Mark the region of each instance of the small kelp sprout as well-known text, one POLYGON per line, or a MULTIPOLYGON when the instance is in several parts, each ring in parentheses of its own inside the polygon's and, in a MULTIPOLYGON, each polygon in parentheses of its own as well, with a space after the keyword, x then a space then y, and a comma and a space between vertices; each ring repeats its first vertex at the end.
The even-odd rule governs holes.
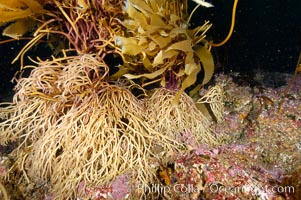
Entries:
MULTIPOLYGON (((200 110, 196 106, 192 98, 187 95, 186 93, 182 93, 180 97, 179 102, 177 106, 173 106, 173 101, 175 97, 176 93, 174 90, 170 90, 165 88, 161 88, 159 89, 155 89, 154 93, 146 101, 146 110, 148 118, 145 120, 156 130, 164 133, 171 138, 178 139, 182 137, 181 135, 185 134, 186 132, 190 132, 192 138, 189 139, 196 141, 194 143, 213 144, 217 144, 218 140, 212 135, 212 131, 210 128, 210 122, 200 110)), ((212 92, 208 92, 204 97, 209 99, 221 101, 215 97, 212 97, 212 92)), ((217 109, 217 114, 221 115, 222 109, 217 109)), ((221 92, 219 95, 223 94, 221 92)))
POLYGON ((0 3, 0 26, 7 23, 11 22, 4 30, 2 34, 6 36, 8 36, 17 39, 24 34, 29 31, 33 29, 33 28, 37 23, 37 22, 34 18, 41 15, 46 13, 47 12, 43 7, 43 3, 42 5, 43 0, 29 0, 25 1, 19 0, 9 1, 1 0, 0 3))

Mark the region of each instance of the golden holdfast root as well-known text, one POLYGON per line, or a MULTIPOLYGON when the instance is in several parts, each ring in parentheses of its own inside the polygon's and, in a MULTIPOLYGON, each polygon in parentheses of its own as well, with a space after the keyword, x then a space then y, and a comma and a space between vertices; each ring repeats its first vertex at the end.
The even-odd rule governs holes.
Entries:
MULTIPOLYGON (((20 148, 30 147, 26 153, 24 168, 25 173, 32 181, 49 184, 55 199, 72 199, 77 193, 79 183, 83 181, 86 185, 95 186, 102 186, 110 183, 116 176, 127 173, 131 173, 131 178, 139 182, 148 183, 154 179, 156 170, 151 167, 154 160, 159 159, 164 153, 155 153, 153 149, 154 144, 162 147, 163 151, 172 151, 181 145, 161 132, 155 130, 145 120, 144 104, 133 95, 127 88, 110 84, 106 81, 107 67, 104 63, 100 62, 92 55, 84 55, 63 60, 55 60, 44 62, 40 62, 38 67, 34 67, 29 77, 20 79, 17 86, 17 92, 14 98, 14 102, 6 109, 8 117, 0 125, 2 142, 5 143, 23 138, 20 148)), ((17 156, 24 156, 22 153, 17 156)))

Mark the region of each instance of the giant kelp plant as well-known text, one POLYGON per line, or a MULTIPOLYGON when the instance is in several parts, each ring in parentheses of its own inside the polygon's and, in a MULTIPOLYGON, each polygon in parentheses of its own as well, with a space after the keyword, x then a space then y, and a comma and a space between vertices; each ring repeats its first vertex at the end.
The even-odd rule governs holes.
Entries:
MULTIPOLYGON (((16 0, 11 2, 1 1, 0 21, 6 25, 5 35, 17 38, 30 29, 22 29, 21 21, 26 20, 32 21, 33 38, 23 49, 16 58, 22 60, 27 51, 42 39, 61 52, 45 61, 37 60, 34 66, 24 66, 21 61, 21 71, 31 69, 30 76, 17 79, 16 93, 12 103, 3 103, 0 112, 1 121, 0 126, 1 145, 6 145, 17 140, 20 146, 11 154, 16 156, 16 161, 7 177, 12 178, 15 171, 22 171, 23 182, 49 185, 49 192, 56 199, 73 199, 77 196, 79 185, 83 184, 87 187, 105 186, 121 175, 127 175, 134 185, 140 183, 146 184, 156 182, 156 173, 158 162, 175 151, 185 150, 188 146, 178 139, 187 132, 191 132, 192 136, 197 142, 211 145, 218 143, 218 139, 211 133, 209 121, 185 90, 196 83, 198 73, 202 71, 204 75, 203 81, 192 91, 191 95, 195 94, 198 88, 209 81, 213 73, 213 59, 209 50, 210 44, 206 39, 205 33, 210 27, 209 21, 194 29, 190 29, 186 1, 160 0, 126 0, 100 0, 28 1, 16 0), (111 66, 107 60, 109 56, 122 58, 118 66, 111 66)), ((196 103, 201 104, 211 104, 212 110, 219 120, 222 118, 222 89, 218 86, 196 103)))
POLYGON ((185 21, 185 6, 180 6, 178 1, 164 1, 161 3, 158 1, 153 1, 149 4, 143 1, 129 0, 125 7, 125 11, 128 17, 121 23, 126 29, 124 36, 116 36, 116 44, 121 46, 121 52, 125 63, 118 73, 119 76, 123 75, 127 78, 134 79, 145 77, 149 82, 142 80, 142 85, 148 85, 158 81, 163 87, 167 86, 176 88, 181 87, 177 95, 196 82, 197 74, 201 71, 201 67, 200 63, 203 63, 205 76, 202 84, 208 83, 213 73, 214 66, 212 57, 206 44, 205 35, 206 31, 211 27, 207 21, 204 25, 191 31, 188 26, 189 21, 185 21), (202 46, 196 46, 201 42, 202 46), (175 78, 168 79, 170 76, 175 78))

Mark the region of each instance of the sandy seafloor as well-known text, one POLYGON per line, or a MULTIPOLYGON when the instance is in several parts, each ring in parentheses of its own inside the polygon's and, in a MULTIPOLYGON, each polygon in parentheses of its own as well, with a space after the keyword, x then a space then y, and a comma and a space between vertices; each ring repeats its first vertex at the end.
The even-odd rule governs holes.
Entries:
MULTIPOLYGON (((222 83, 224 87, 224 104, 225 108, 224 119, 221 123, 212 122, 212 129, 221 142, 218 146, 212 147, 192 144, 187 140, 188 145, 192 146, 191 150, 174 155, 173 158, 168 158, 169 164, 163 167, 158 175, 161 183, 145 186, 141 189, 149 194, 154 193, 146 199, 264 199, 301 199, 301 76, 298 75, 285 95, 288 83, 292 79, 292 74, 280 74, 270 73, 258 74, 252 78, 233 73, 229 75, 219 74, 214 79, 214 83, 222 83), (279 112, 279 105, 283 99, 282 108, 279 112)), ((17 177, 23 174, 15 174, 14 180, 9 180, 5 177, 12 166, 14 157, 8 154, 16 147, 11 144, 7 146, 0 146, 0 181, 6 189, 11 200, 18 199, 45 199, 49 200, 53 198, 47 192, 47 186, 19 181, 17 177)), ((129 194, 131 188, 121 177, 115 181, 110 190, 98 187, 92 188, 86 188, 85 192, 80 194, 77 199, 100 199, 114 195, 114 199, 130 199, 129 194)), ((0 199, 4 198, 0 192, 0 199)))

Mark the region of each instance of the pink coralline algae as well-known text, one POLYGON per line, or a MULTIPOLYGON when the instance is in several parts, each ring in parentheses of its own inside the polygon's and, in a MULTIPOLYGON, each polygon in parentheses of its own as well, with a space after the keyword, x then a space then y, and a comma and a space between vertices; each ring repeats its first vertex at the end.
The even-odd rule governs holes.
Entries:
POLYGON ((128 178, 129 179, 127 175, 122 175, 120 176, 119 176, 113 181, 111 185, 112 187, 112 198, 115 200, 119 200, 123 199, 131 192, 129 182, 128 178))

